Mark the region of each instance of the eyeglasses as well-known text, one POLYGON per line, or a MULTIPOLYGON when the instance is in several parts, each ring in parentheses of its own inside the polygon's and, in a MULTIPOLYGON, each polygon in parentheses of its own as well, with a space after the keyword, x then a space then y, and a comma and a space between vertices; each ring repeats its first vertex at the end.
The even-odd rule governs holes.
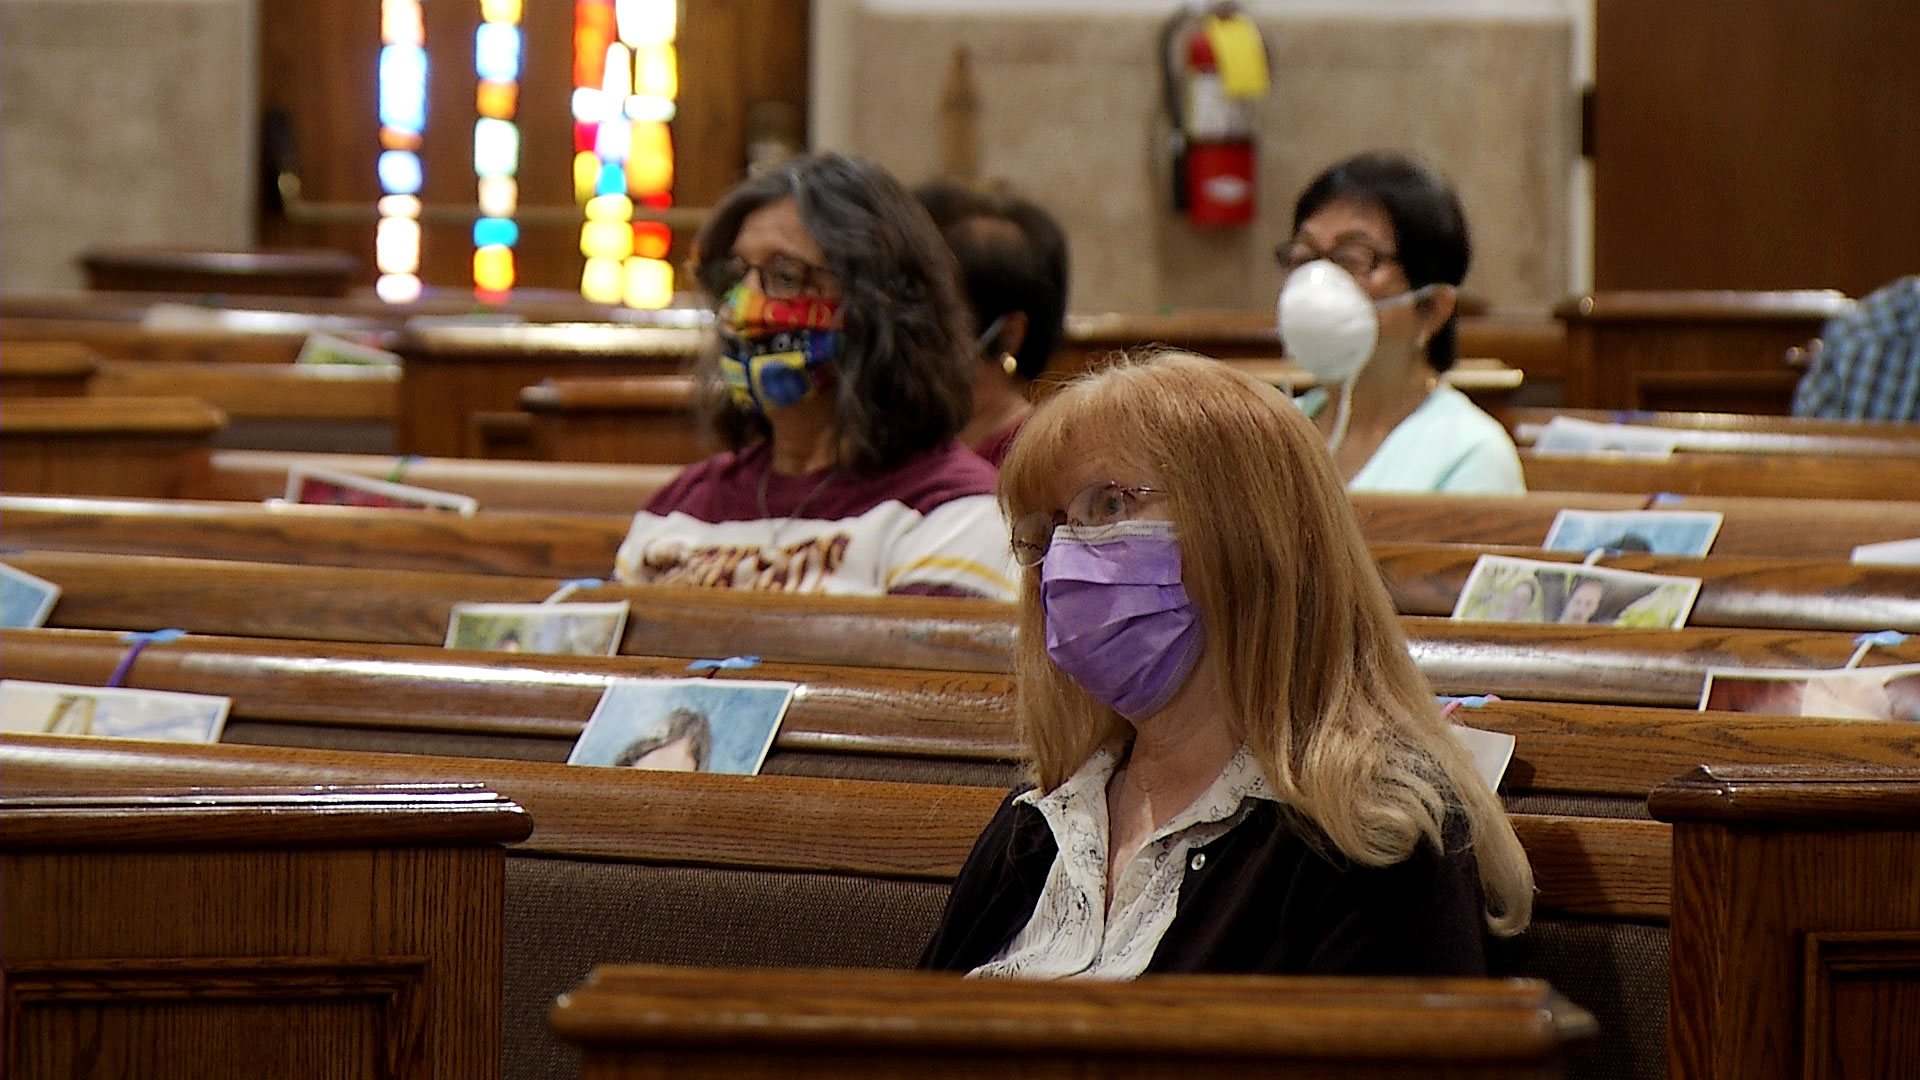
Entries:
POLYGON ((1370 244, 1355 238, 1338 242, 1331 250, 1323 252, 1306 241, 1296 240, 1276 248, 1274 255, 1276 263, 1284 274, 1290 274, 1304 265, 1322 259, 1329 260, 1359 281, 1372 275, 1384 261, 1399 262, 1397 253, 1382 251, 1370 244))
POLYGON ((1021 517, 1012 530, 1011 542, 1016 561, 1023 566, 1036 566, 1043 560, 1058 527, 1093 528, 1132 519, 1150 498, 1160 498, 1168 494, 1164 490, 1145 486, 1127 486, 1109 481, 1090 485, 1074 496, 1064 511, 1035 511, 1021 517))
POLYGON ((823 282, 832 281, 831 270, 790 256, 775 254, 762 263, 752 263, 739 256, 732 256, 717 263, 702 266, 699 271, 700 279, 713 296, 722 297, 745 279, 749 272, 757 273, 761 291, 770 299, 789 299, 805 296, 820 296, 827 290, 823 282))

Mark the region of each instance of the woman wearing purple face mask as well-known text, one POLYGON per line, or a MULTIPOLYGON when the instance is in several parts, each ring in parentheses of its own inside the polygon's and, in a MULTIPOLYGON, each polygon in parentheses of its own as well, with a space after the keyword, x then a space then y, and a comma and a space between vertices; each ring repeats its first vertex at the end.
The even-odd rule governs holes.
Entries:
POLYGON ((1278 328, 1288 355, 1317 378, 1320 386, 1299 398, 1299 405, 1313 418, 1350 490, 1518 494, 1526 490, 1519 457, 1504 427, 1440 378, 1454 363, 1456 350, 1455 291, 1467 272, 1471 251, 1464 211, 1450 186, 1418 164, 1398 155, 1370 152, 1333 165, 1308 185, 1296 204, 1293 235, 1274 252, 1284 278, 1277 306, 1278 328))
POLYGON ((993 491, 995 470, 956 440, 968 421, 974 354, 952 256, 927 214, 892 176, 873 163, 830 153, 801 157, 741 184, 720 201, 695 240, 695 271, 714 302, 717 347, 698 372, 713 430, 727 450, 685 469, 638 513, 616 559, 616 577, 633 583, 835 594, 934 593, 1011 598, 1015 573, 993 491))
POLYGON ((1530 919, 1532 873, 1499 803, 1444 724, 1431 689, 1416 668, 1344 493, 1310 422, 1278 392, 1221 364, 1182 353, 1136 358, 1074 382, 1044 403, 1018 436, 1003 468, 1001 494, 1026 574, 1021 597, 1017 708, 1036 786, 1009 798, 981 837, 957 881, 923 966, 997 976, 1125 978, 1160 971, 1394 974, 1484 974, 1484 933, 1517 933, 1530 919))

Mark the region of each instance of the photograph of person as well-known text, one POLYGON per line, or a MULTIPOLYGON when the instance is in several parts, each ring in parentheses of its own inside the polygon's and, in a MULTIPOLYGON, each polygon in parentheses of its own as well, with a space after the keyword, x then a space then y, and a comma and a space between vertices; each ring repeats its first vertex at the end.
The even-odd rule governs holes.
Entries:
POLYGON ((1589 511, 1568 509, 1559 511, 1542 546, 1547 550, 1586 554, 1594 550, 1681 556, 1705 556, 1710 550, 1720 528, 1724 514, 1716 511, 1589 511))
POLYGON ((1593 566, 1484 555, 1479 557, 1457 600, 1452 617, 1461 621, 1494 622, 1529 622, 1675 628, 1684 626, 1700 587, 1700 579, 1633 572, 1593 566))
POLYGON ((702 679, 620 679, 610 683, 568 759, 568 763, 669 771, 690 771, 752 775, 759 771, 792 696, 794 684, 762 681, 702 679))
POLYGON ((226 697, 175 692, 56 684, 17 680, 0 680, 0 730, 35 733, 123 737, 149 740, 218 743, 232 700, 226 697))
POLYGON ((1839 719, 1920 722, 1920 663, 1843 669, 1709 669, 1702 695, 1700 709, 1839 719))
POLYGON ((1033 783, 1004 800, 958 875, 921 967, 999 977, 1124 979, 1159 972, 1484 975, 1488 933, 1516 934, 1531 918, 1532 872, 1496 796, 1442 716, 1431 686, 1416 667, 1339 477, 1312 422, 1276 389, 1227 365, 1191 354, 1140 352, 1067 384, 1039 405, 1008 451, 1000 491, 1022 566, 1014 706, 1033 783))
POLYGON ((453 606, 445 648, 558 655, 614 655, 622 636, 629 609, 627 601, 612 603, 512 604, 459 603, 453 606))
POLYGON ((289 470, 284 501, 298 504, 339 505, 407 509, 450 510, 466 515, 476 513, 478 503, 472 497, 383 481, 367 477, 294 465, 289 470))
POLYGON ((37 628, 44 624, 58 600, 61 590, 57 584, 17 569, 5 563, 0 563, 0 626, 7 628, 37 628))

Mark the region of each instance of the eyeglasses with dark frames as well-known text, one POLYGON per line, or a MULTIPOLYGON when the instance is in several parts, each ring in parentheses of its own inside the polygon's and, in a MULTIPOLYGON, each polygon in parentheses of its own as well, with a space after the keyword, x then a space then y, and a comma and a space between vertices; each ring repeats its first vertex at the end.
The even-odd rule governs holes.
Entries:
POLYGON ((758 276, 761 291, 770 299, 789 299, 805 296, 820 296, 826 291, 824 283, 833 280, 830 269, 789 256, 776 254, 762 262, 754 264, 739 256, 731 256, 719 262, 702 266, 699 273, 701 281, 715 298, 722 297, 743 281, 750 271, 758 276))
POLYGON ((1276 263, 1283 274, 1290 274, 1309 263, 1322 259, 1329 260, 1359 281, 1371 276, 1383 263, 1400 261, 1397 253, 1383 251, 1369 243, 1356 239, 1343 240, 1324 252, 1307 241, 1297 239, 1276 248, 1274 255, 1276 263))

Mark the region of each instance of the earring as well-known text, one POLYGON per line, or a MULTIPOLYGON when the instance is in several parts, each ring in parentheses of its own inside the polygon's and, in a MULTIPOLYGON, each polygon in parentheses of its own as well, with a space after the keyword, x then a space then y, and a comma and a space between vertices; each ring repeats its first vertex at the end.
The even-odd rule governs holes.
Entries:
POLYGON ((1010 377, 1016 375, 1018 368, 1018 362, 1015 356, 1011 353, 1004 353, 1000 363, 1004 373, 1010 377))

